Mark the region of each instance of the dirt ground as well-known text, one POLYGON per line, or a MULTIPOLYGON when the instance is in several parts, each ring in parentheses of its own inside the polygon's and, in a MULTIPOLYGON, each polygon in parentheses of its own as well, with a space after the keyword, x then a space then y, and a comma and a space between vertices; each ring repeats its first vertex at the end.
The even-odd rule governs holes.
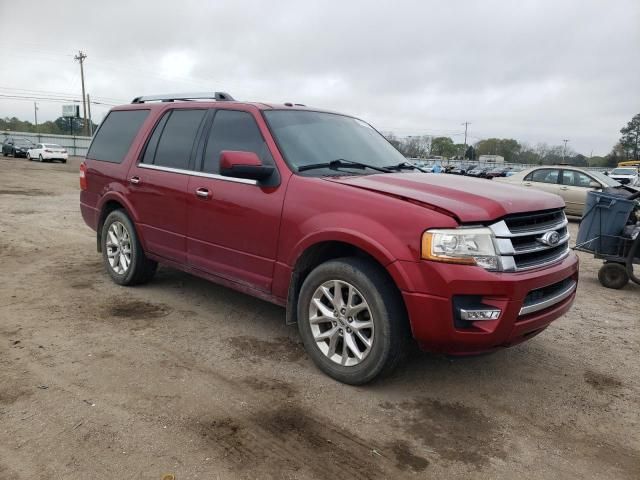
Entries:
MULTIPOLYGON (((286 326, 281 308, 165 267, 151 284, 131 289, 112 284, 96 251, 94 234, 79 217, 77 158, 65 165, 30 163, 22 159, 0 158, 0 479, 159 479, 167 472, 179 479, 306 479, 313 478, 398 479, 488 479, 640 479, 640 287, 631 284, 621 291, 604 290, 597 281, 598 262, 583 253, 577 301, 571 312, 540 335, 525 344, 490 355, 459 360, 417 353, 392 377, 365 387, 346 387, 321 374, 306 356, 295 328, 286 326)), ((570 225, 575 238, 577 222, 570 225)))

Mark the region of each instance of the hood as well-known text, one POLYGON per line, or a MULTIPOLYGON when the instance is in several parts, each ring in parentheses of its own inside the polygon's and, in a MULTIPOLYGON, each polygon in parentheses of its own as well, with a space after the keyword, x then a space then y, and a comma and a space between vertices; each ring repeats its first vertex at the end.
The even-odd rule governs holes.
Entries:
POLYGON ((361 176, 337 177, 325 177, 329 181, 406 199, 445 211, 463 223, 494 221, 509 214, 559 208, 564 207, 564 201, 557 195, 498 182, 452 175, 439 175, 420 173, 394 173, 361 176))

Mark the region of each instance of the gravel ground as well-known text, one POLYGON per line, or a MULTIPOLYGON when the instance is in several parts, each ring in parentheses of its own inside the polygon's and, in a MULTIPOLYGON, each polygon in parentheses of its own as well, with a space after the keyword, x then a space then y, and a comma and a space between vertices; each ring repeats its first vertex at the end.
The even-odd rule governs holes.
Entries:
MULTIPOLYGON (((342 386, 320 373, 305 355, 295 328, 285 326, 283 309, 171 269, 161 268, 152 284, 128 289, 113 284, 102 268, 93 233, 79 215, 77 158, 66 164, 35 164, 22 159, 2 158, 0 166, 0 478, 15 479, 159 478, 171 472, 179 479, 433 478, 640 479, 639 287, 633 284, 620 291, 603 289, 596 278, 599 262, 582 253, 581 280, 574 309, 542 334, 522 345, 490 355, 461 359, 417 353, 392 377, 365 387, 342 386)), ((570 225, 575 238, 577 222, 570 225)))

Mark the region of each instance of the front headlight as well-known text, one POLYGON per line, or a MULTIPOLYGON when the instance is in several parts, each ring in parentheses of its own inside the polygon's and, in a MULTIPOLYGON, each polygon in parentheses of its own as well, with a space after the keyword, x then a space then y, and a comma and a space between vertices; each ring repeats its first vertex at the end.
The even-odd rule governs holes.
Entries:
POLYGON ((499 270, 500 266, 499 258, 496 254, 493 239, 493 232, 488 228, 460 228, 456 229, 435 229, 424 232, 422 238, 422 258, 426 260, 460 264, 477 265, 488 270, 499 270))

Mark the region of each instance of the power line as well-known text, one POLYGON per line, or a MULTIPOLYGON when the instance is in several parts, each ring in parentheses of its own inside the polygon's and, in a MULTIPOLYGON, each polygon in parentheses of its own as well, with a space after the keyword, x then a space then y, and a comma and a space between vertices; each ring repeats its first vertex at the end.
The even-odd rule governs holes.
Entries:
MULTIPOLYGON (((18 94, 45 94, 50 96, 59 97, 57 96, 71 97, 75 95, 74 93, 32 89, 27 89, 11 87, 0 86, 0 90, 7 90, 13 92, 18 92, 18 94)), ((123 104, 129 101, 118 98, 112 97, 99 96, 95 96, 92 98, 102 100, 107 102, 112 101, 118 104, 123 104)))
MULTIPOLYGON (((80 103, 82 100, 75 98, 49 97, 44 96, 28 95, 23 96, 19 95, 7 94, 0 93, 0 98, 10 99, 15 100, 24 100, 29 101, 40 100, 52 102, 57 103, 80 103)), ((91 103, 95 105, 115 106, 119 104, 105 102, 95 101, 92 100, 91 103)))

